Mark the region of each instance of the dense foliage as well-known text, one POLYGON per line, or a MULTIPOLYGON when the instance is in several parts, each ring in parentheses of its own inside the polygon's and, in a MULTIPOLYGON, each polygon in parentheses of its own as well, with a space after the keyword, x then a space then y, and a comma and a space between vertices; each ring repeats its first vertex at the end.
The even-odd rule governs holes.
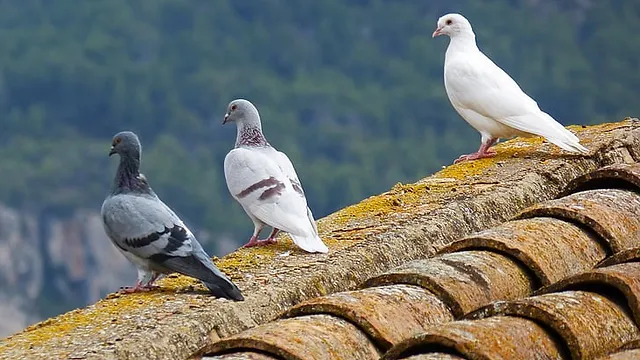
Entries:
POLYGON ((442 82, 443 53, 449 40, 430 38, 438 17, 451 10, 464 13, 475 27, 480 47, 521 84, 545 109, 564 124, 613 121, 638 112, 640 0, 587 1, 473 0, 286 0, 163 0, 145 1, 117 0, 71 1, 25 0, 1 2, 0 9, 0 171, 3 175, 0 200, 12 206, 63 215, 78 208, 98 209, 111 181, 116 160, 106 157, 112 134, 127 129, 138 132, 144 145, 143 169, 157 192, 192 224, 216 234, 230 234, 245 242, 251 230, 250 222, 228 195, 221 164, 235 137, 235 127, 219 125, 228 102, 237 96, 252 100, 261 110, 266 135, 272 144, 289 154, 295 163, 317 218, 402 181, 413 181, 450 162, 457 155, 477 149, 480 136, 455 114, 446 98, 442 82))

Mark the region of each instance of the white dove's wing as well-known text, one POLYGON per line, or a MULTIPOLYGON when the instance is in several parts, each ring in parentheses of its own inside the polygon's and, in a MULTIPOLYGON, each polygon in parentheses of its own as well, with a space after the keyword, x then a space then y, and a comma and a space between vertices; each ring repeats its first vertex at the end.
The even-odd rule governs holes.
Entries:
POLYGON ((236 148, 228 153, 224 161, 225 176, 229 190, 235 199, 256 218, 269 225, 294 235, 304 235, 313 234, 313 229, 307 218, 307 208, 306 199, 297 192, 276 161, 257 150, 242 148, 236 148))
POLYGON ((447 92, 454 107, 475 112, 482 116, 492 119, 520 131, 545 137, 551 140, 578 142, 577 138, 549 115, 541 111, 536 102, 524 92, 510 76, 478 50, 477 54, 462 56, 456 56, 449 62, 445 63, 445 84, 447 92))

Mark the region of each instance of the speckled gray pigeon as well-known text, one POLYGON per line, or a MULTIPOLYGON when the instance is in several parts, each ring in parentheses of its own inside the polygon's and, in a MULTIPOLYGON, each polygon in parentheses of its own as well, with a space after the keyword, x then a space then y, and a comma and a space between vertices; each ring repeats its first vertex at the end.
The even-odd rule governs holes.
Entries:
POLYGON ((103 203, 101 211, 104 228, 108 236, 125 257, 138 268, 138 281, 134 287, 125 288, 125 292, 132 292, 149 290, 160 275, 177 272, 201 280, 214 296, 236 300, 244 300, 240 291, 233 282, 224 275, 213 263, 208 255, 191 232, 174 212, 162 202, 151 188, 146 178, 139 172, 141 152, 141 145, 138 138, 134 133, 125 131, 114 135, 110 155, 119 154, 120 162, 111 191, 103 203))
POLYGON ((235 146, 225 157, 224 168, 227 185, 231 194, 241 205, 254 224, 254 233, 245 247, 275 243, 275 237, 281 229, 289 234, 296 245, 308 252, 328 253, 328 249, 319 236, 312 212, 308 207, 306 198, 301 183, 291 162, 285 154, 274 149, 267 141, 262 132, 260 116, 255 106, 247 100, 237 99, 229 104, 223 123, 235 122, 237 126, 237 136, 235 146), (258 240, 258 235, 265 225, 270 225, 274 229, 266 240, 258 240))

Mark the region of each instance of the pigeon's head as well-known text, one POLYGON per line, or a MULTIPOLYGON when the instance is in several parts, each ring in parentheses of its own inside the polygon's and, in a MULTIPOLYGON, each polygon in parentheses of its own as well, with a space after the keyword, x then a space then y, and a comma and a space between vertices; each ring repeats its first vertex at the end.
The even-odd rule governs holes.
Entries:
POLYGON ((440 17, 437 23, 437 29, 433 32, 432 37, 443 35, 447 35, 452 38, 458 35, 463 34, 473 34, 472 28, 470 22, 463 16, 459 14, 454 13, 450 13, 440 17))
POLYGON ((121 156, 125 155, 132 156, 139 156, 141 148, 141 145, 138 137, 135 133, 128 131, 124 131, 118 133, 113 137, 112 144, 109 154, 109 156, 117 153, 121 156))
POLYGON ((225 124, 229 122, 236 122, 239 124, 256 123, 260 122, 258 111, 254 105, 247 100, 241 99, 237 99, 230 102, 227 108, 227 111, 224 117, 222 124, 225 124))

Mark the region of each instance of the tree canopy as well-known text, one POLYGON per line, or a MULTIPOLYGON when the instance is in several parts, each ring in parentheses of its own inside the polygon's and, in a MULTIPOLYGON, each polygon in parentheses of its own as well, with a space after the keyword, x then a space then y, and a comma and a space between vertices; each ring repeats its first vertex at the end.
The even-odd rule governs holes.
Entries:
POLYGON ((461 12, 472 21, 481 49, 506 71, 555 118, 564 124, 588 124, 616 120, 638 112, 637 91, 640 86, 639 1, 471 0, 324 0, 318 1, 284 0, 172 0, 138 1, 121 0, 69 1, 24 0, 3 2, 0 6, 0 172, 4 174, 0 200, 12 206, 64 216, 77 208, 99 209, 114 174, 115 160, 106 157, 112 134, 126 129, 139 133, 144 149, 142 169, 158 194, 190 223, 213 234, 228 234, 244 242, 252 230, 251 223, 227 192, 222 169, 223 158, 234 142, 235 128, 220 125, 227 103, 238 96, 252 101, 261 111, 265 133, 272 144, 288 154, 295 164, 315 215, 320 217, 400 182, 414 181, 448 163, 459 154, 476 150, 480 136, 453 111, 444 91, 442 75, 446 38, 430 38, 438 17, 449 11, 461 12))

